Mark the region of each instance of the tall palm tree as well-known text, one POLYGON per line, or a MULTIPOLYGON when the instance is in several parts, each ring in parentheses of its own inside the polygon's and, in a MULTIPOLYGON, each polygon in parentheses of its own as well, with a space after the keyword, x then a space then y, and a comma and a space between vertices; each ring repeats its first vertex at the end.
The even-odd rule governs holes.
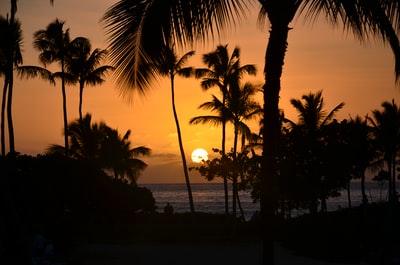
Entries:
POLYGON ((1 110, 1 153, 4 157, 5 153, 5 109, 7 114, 9 141, 9 150, 11 154, 15 154, 14 130, 12 116, 12 102, 14 78, 14 67, 18 67, 18 65, 22 63, 22 54, 21 52, 22 36, 21 24, 12 14, 11 19, 0 18, 0 30, 3 37, 0 43, 1 65, 2 63, 1 69, 5 76, 3 90, 3 94, 1 110))
POLYGON ((68 48, 70 41, 69 29, 64 31, 64 22, 57 19, 51 23, 43 30, 36 31, 34 34, 34 48, 41 52, 39 56, 40 61, 45 65, 55 62, 59 62, 61 69, 61 85, 63 104, 63 112, 64 134, 65 156, 68 156, 68 136, 67 131, 68 125, 67 110, 67 106, 65 86, 66 81, 65 78, 65 62, 68 55, 68 48))
MULTIPOLYGON (((5 80, 4 81, 2 97, 1 114, 1 155, 5 157, 5 119, 6 101, 8 84, 8 80, 6 77, 6 70, 7 54, 6 50, 8 50, 6 43, 7 42, 3 41, 8 39, 4 37, 0 43, 0 76, 4 76, 5 80)), ((0 31, 1 35, 4 35, 4 33, 8 32, 9 24, 7 19, 3 17, 0 17, 0 31)))
MULTIPOLYGON (((229 91, 227 99, 227 108, 231 113, 232 121, 234 128, 233 156, 233 161, 235 166, 237 163, 238 141, 239 135, 243 135, 243 139, 250 139, 251 133, 249 127, 243 122, 257 117, 261 114, 262 109, 260 105, 253 98, 256 93, 260 91, 254 86, 250 83, 246 83, 242 86, 239 86, 239 84, 233 85, 229 91)), ((238 177, 239 171, 235 168, 233 176, 233 210, 234 218, 236 215, 236 200, 239 200, 238 193, 238 177)), ((245 145, 242 140, 242 144, 241 148, 243 149, 245 145)))
POLYGON ((83 91, 85 85, 92 85, 92 86, 101 84, 105 81, 103 78, 106 73, 114 68, 112 66, 106 65, 100 66, 101 63, 105 58, 107 54, 107 50, 96 49, 91 52, 91 46, 90 42, 87 38, 79 37, 71 41, 69 46, 70 52, 66 58, 66 64, 65 68, 66 72, 76 78, 79 85, 79 116, 82 120, 82 111, 83 91))
MULTIPOLYGON (((219 88, 222 95, 222 105, 225 105, 226 99, 230 86, 235 85, 238 83, 244 73, 252 75, 256 75, 256 66, 248 64, 243 66, 240 65, 240 49, 236 46, 230 56, 228 52, 228 45, 218 45, 215 51, 203 55, 203 62, 209 67, 205 69, 196 69, 196 78, 203 78, 201 84, 202 88, 205 90, 215 86, 219 88)), ((225 116, 221 112, 222 136, 221 150, 222 154, 222 162, 224 164, 226 152, 225 146, 226 138, 226 125, 225 116)), ((228 197, 228 185, 226 176, 223 177, 225 201, 225 213, 229 214, 228 197)))
POLYGON ((397 1, 387 1, 383 0, 373 1, 352 1, 342 0, 338 1, 330 0, 258 0, 262 6, 260 19, 268 19, 270 26, 270 34, 265 56, 264 74, 265 78, 264 89, 264 132, 262 173, 261 209, 263 233, 262 237, 268 239, 263 246, 263 252, 268 254, 264 264, 273 264, 273 240, 269 239, 271 232, 270 227, 275 226, 269 221, 274 219, 274 201, 276 196, 270 184, 277 178, 277 170, 275 158, 279 152, 277 141, 279 137, 279 110, 278 105, 284 61, 288 43, 289 24, 296 15, 304 14, 311 22, 315 22, 320 15, 324 16, 328 23, 335 25, 343 24, 343 29, 350 31, 360 40, 364 41, 373 37, 391 45, 396 60, 395 69, 396 77, 400 77, 400 44, 396 33, 399 29, 399 6, 397 1))
POLYGON ((188 59, 193 55, 194 55, 194 51, 187 52, 179 59, 172 46, 174 45, 167 45, 162 48, 160 56, 157 62, 159 74, 170 78, 171 92, 171 100, 174 118, 176 126, 180 151, 185 179, 186 186, 187 186, 190 208, 192 213, 195 212, 193 199, 190 182, 189 173, 186 160, 178 117, 175 102, 175 85, 174 81, 176 75, 184 77, 190 77, 193 73, 193 67, 184 67, 188 59))
MULTIPOLYGON (((270 27, 268 44, 266 49, 264 71, 264 132, 261 186, 261 206, 263 249, 263 264, 274 264, 274 259, 272 232, 273 227, 275 198, 273 182, 278 176, 276 157, 279 152, 278 140, 280 133, 280 112, 278 107, 282 73, 288 38, 289 25, 295 16, 303 14, 312 22, 317 21, 317 17, 322 14, 329 23, 336 25, 343 24, 343 29, 350 31, 361 40, 368 40, 372 38, 377 38, 390 45, 394 53, 396 78, 400 76, 400 46, 397 34, 399 30, 399 5, 397 1, 378 0, 374 1, 320 0, 257 0, 261 7, 259 19, 262 24, 268 19, 270 27)), ((158 52, 164 43, 172 39, 183 45, 190 44, 199 39, 206 40, 208 36, 220 32, 228 25, 235 25, 235 19, 240 19, 247 9, 253 2, 244 0, 222 1, 196 0, 178 1, 142 1, 122 0, 109 8, 102 19, 109 35, 110 49, 113 64, 118 66, 115 73, 118 78, 121 89, 127 96, 132 89, 144 92, 148 89, 155 76, 155 69, 152 62, 158 57, 158 52)))
MULTIPOLYGON (((252 136, 249 126, 244 122, 260 116, 262 113, 262 108, 254 99, 255 94, 260 91, 257 87, 250 83, 246 83, 242 86, 232 84, 231 89, 227 92, 226 99, 226 103, 221 102, 217 97, 213 95, 213 100, 200 105, 199 108, 215 112, 219 115, 212 116, 212 115, 194 117, 190 120, 190 124, 209 124, 222 125, 226 122, 229 122, 233 124, 234 133, 234 137, 232 155, 233 165, 237 164, 238 140, 240 135, 247 140, 252 136)), ((233 168, 232 180, 233 194, 232 202, 233 216, 236 217, 236 203, 238 199, 238 185, 237 187, 238 170, 233 168)), ((242 141, 242 151, 245 145, 242 141)))
POLYGON ((368 120, 372 123, 374 137, 379 151, 381 152, 383 159, 386 163, 388 173, 390 177, 389 180, 389 200, 393 202, 396 198, 396 158, 398 154, 400 141, 399 139, 400 135, 400 109, 397 105, 393 99, 391 102, 386 101, 382 103, 383 110, 372 110, 373 117, 368 120))
MULTIPOLYGON (((5 100, 7 96, 7 114, 9 135, 10 153, 15 153, 14 133, 12 117, 12 103, 13 81, 13 72, 10 73, 8 68, 22 64, 22 55, 21 51, 22 35, 21 25, 19 21, 14 18, 17 11, 17 0, 10 0, 11 12, 10 20, 6 19, 9 23, 8 30, 4 23, 4 18, 0 17, 1 23, 0 30, 3 37, 2 39, 0 55, 5 61, 0 60, 0 64, 6 63, 0 66, 0 72, 12 76, 5 77, 5 81, 3 89, 1 112, 1 124, 0 128, 1 138, 1 153, 3 157, 5 154, 5 132, 4 125, 5 119, 4 115, 6 104, 5 100), (14 57, 10 67, 6 62, 11 58, 12 55, 14 57), (12 43, 12 47, 8 46, 12 43)), ((50 0, 50 4, 54 5, 54 0, 50 0)))

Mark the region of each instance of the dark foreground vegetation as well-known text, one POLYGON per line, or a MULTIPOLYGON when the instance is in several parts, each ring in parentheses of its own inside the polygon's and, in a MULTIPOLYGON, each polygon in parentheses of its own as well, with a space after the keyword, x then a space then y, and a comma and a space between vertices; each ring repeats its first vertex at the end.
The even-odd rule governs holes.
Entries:
POLYGON ((396 264, 388 261, 400 257, 399 241, 400 231, 398 224, 400 220, 400 206, 396 204, 381 203, 383 204, 371 204, 367 206, 362 206, 315 215, 306 215, 286 220, 280 227, 277 237, 282 244, 289 249, 293 250, 296 254, 330 261, 355 263, 362 261, 372 264, 396 264))
MULTIPOLYGON (((2 179, 0 224, 1 264, 28 264, 34 252, 34 240, 36 235, 41 234, 53 244, 55 257, 68 264, 68 253, 81 245, 90 244, 164 244, 168 245, 213 244, 239 244, 260 241, 260 223, 256 220, 244 222, 223 214, 197 213, 156 213, 155 201, 150 190, 108 175, 97 167, 86 162, 66 158, 61 155, 41 155, 36 157, 20 155, 16 159, 7 157, 0 160, 1 166, 8 173, 2 179)), ((330 212, 323 212, 284 219, 276 218, 274 238, 283 246, 297 255, 310 257, 323 260, 354 263, 362 261, 372 264, 380 264, 398 254, 398 239, 400 235, 400 207, 396 201, 390 203, 372 204, 330 212)))

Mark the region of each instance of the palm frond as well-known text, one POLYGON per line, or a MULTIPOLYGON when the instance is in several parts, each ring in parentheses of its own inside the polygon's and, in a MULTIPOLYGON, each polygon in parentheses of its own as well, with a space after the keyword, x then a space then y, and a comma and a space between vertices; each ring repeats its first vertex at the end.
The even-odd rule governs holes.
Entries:
POLYGON ((45 68, 40 67, 36 66, 20 66, 16 68, 17 74, 18 75, 22 78, 33 78, 38 77, 44 80, 49 80, 50 84, 55 85, 55 78, 54 74, 45 68))
POLYGON ((163 46, 171 42, 181 46, 191 43, 199 39, 205 40, 208 36, 216 34, 223 28, 239 19, 246 13, 248 2, 244 0, 222 1, 191 0, 183 1, 178 0, 164 1, 158 1, 148 0, 142 1, 122 0, 109 8, 103 17, 102 22, 108 36, 109 47, 111 62, 116 68, 114 75, 122 95, 130 97, 132 91, 137 91, 143 94, 149 89, 153 81, 157 80, 158 74, 156 60, 159 56, 163 46))
POLYGON ((207 116, 200 116, 190 119, 189 123, 190 125, 207 124, 214 126, 218 126, 221 125, 222 121, 222 118, 219 116, 213 116, 209 115, 207 116))

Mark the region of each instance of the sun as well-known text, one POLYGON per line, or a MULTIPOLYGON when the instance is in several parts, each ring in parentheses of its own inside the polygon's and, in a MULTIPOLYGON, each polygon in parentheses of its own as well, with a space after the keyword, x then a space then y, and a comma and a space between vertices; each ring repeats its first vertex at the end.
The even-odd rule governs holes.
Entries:
POLYGON ((196 148, 192 153, 191 157, 192 161, 196 163, 200 163, 200 162, 208 160, 208 154, 206 150, 202 148, 196 148))

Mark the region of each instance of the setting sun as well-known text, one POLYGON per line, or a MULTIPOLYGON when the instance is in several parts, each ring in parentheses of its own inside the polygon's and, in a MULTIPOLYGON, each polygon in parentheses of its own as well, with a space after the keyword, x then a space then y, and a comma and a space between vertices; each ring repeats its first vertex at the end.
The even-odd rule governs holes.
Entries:
POLYGON ((208 160, 208 154, 206 150, 202 148, 196 148, 192 153, 191 157, 193 162, 198 163, 208 160))

